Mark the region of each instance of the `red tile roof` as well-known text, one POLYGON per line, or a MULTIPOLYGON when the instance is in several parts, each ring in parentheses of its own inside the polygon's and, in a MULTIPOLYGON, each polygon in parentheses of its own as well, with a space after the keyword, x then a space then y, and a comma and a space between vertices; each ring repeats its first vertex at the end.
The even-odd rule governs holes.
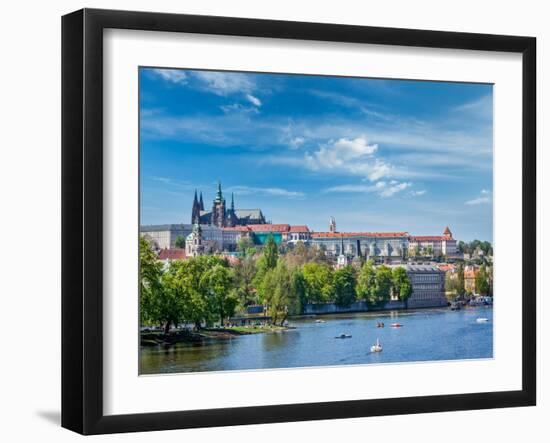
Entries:
POLYGON ((221 229, 224 231, 234 231, 243 232, 247 232, 251 229, 248 228, 248 226, 237 226, 233 227, 225 227, 221 229))
POLYGON ((256 232, 287 232, 291 229, 289 224, 254 224, 252 225, 247 225, 250 230, 256 232))
POLYGON ((406 232, 314 232, 311 237, 318 238, 325 238, 358 237, 385 237, 389 238, 398 237, 407 237, 410 235, 406 232))
POLYGON ((291 226, 290 228, 290 232, 299 233, 305 233, 309 232, 309 230, 308 226, 304 225, 298 225, 294 226, 291 226))
POLYGON ((182 260, 186 258, 185 249, 175 248, 173 249, 163 249, 160 251, 158 259, 161 260, 182 260))
POLYGON ((439 270, 446 272, 448 271, 455 270, 456 268, 456 266, 452 264, 443 264, 438 266, 439 270))
POLYGON ((449 240, 449 238, 445 236, 411 236, 410 239, 412 241, 422 242, 423 241, 436 241, 449 240))

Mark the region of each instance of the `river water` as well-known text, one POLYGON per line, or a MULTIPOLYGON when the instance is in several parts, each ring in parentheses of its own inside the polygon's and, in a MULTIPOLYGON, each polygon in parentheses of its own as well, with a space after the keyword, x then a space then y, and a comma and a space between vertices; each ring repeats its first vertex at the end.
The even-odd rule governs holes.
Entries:
POLYGON ((493 307, 477 307, 453 311, 447 308, 411 311, 346 314, 313 317, 290 320, 290 325, 296 328, 281 332, 254 334, 196 344, 181 343, 174 346, 142 347, 140 351, 140 374, 236 370, 361 364, 486 358, 493 357, 493 307), (378 338, 384 350, 379 353, 371 353, 370 348, 378 338), (341 334, 352 335, 350 339, 335 339, 341 334), (402 328, 391 328, 390 323, 402 323, 402 328), (376 328, 377 322, 384 322, 385 328, 376 328), (488 318, 487 322, 476 322, 477 318, 488 318), (320 318, 324 323, 315 322, 320 318))

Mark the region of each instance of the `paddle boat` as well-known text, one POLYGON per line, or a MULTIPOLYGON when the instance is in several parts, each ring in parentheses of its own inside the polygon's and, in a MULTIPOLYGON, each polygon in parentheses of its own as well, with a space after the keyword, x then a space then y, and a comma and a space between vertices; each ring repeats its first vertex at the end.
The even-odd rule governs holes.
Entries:
POLYGON ((485 323, 489 321, 489 319, 488 318, 480 317, 482 318, 477 318, 476 321, 478 323, 485 323))
POLYGON ((392 323, 391 326, 393 328, 399 328, 403 326, 401 323, 392 323))
POLYGON ((352 338, 352 335, 351 334, 347 334, 343 333, 335 337, 337 339, 341 339, 352 338))
POLYGON ((370 349, 371 349, 371 352, 380 352, 382 351, 382 347, 378 338, 377 337, 376 344, 372 345, 370 349))

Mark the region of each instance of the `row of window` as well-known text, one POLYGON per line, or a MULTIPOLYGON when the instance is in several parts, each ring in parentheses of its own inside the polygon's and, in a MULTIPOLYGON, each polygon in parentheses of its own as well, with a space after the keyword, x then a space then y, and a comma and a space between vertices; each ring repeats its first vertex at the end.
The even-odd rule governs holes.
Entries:
POLYGON ((442 292, 415 292, 412 298, 415 300, 426 300, 437 299, 441 297, 442 297, 442 292))

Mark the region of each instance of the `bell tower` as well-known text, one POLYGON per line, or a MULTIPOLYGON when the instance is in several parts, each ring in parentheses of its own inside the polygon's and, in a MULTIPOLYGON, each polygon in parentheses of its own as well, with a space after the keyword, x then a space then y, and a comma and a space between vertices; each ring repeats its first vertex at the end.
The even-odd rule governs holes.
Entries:
POLYGON ((218 181, 218 188, 217 192, 216 197, 213 202, 212 213, 212 225, 220 227, 220 228, 226 226, 226 203, 222 193, 221 183, 222 182, 218 181))

